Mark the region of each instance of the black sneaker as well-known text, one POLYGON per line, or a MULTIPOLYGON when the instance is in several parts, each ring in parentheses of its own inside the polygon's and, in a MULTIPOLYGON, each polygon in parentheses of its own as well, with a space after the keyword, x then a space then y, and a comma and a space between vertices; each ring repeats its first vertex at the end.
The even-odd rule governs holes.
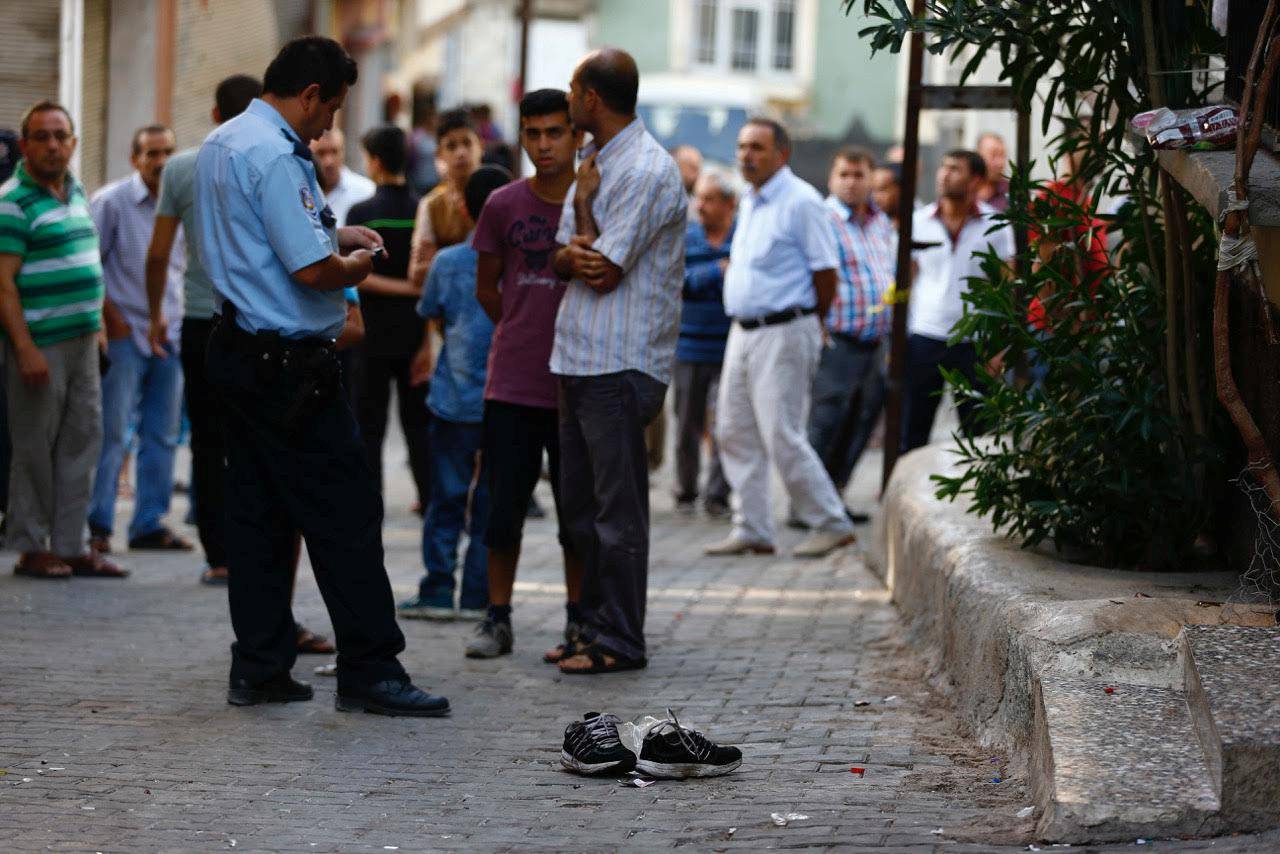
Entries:
POLYGON ((583 774, 597 774, 607 772, 630 772, 636 765, 636 755, 620 743, 617 727, 620 721, 614 714, 585 713, 583 721, 575 721, 566 726, 561 762, 565 768, 583 774))
POLYGON ((721 776, 739 767, 742 761, 741 751, 735 747, 717 745, 698 732, 683 727, 669 708, 670 720, 662 722, 653 727, 645 737, 640 756, 636 764, 636 771, 651 777, 673 779, 721 776))

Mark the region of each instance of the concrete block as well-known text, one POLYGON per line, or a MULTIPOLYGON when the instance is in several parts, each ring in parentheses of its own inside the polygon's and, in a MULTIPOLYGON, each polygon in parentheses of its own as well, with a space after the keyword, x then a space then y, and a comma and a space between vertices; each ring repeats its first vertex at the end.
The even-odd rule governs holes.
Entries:
POLYGON ((1047 676, 1037 681, 1036 732, 1032 779, 1033 793, 1042 811, 1037 831, 1042 838, 1056 842, 1082 843, 1100 838, 1118 839, 1156 836, 1205 834, 1215 827, 1219 804, 1197 743, 1182 692, 1143 685, 1119 684, 1047 676))
POLYGON ((1236 828, 1263 829, 1280 824, 1280 681, 1280 628, 1224 626, 1188 626, 1180 637, 1180 652, 1186 680, 1188 706, 1214 787, 1221 801, 1223 816, 1236 828))

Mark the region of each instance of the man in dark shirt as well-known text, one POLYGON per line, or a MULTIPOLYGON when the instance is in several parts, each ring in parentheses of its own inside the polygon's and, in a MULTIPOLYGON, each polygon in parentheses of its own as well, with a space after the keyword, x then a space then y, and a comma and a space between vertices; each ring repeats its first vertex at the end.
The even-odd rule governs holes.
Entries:
POLYGON ((373 197, 351 207, 346 224, 361 225, 377 231, 385 243, 386 254, 373 260, 373 273, 358 286, 367 333, 364 340, 354 351, 353 382, 354 407, 371 469, 376 473, 381 487, 381 461, 392 382, 396 386, 399 414, 420 503, 425 501, 429 491, 428 411, 426 407, 427 385, 413 387, 410 380, 410 362, 421 340, 421 323, 415 311, 422 283, 409 281, 410 243, 419 196, 405 182, 407 145, 404 131, 388 124, 368 131, 361 140, 366 160, 366 172, 378 186, 373 197))

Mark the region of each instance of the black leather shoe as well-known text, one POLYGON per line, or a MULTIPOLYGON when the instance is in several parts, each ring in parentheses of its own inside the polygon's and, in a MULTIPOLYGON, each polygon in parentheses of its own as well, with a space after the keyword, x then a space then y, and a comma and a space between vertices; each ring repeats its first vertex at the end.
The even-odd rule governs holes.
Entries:
POLYGON ((287 673, 283 673, 267 681, 253 686, 245 679, 235 680, 228 691, 227 699, 229 704, 240 706, 255 705, 266 702, 294 702, 312 700, 314 693, 312 687, 308 684, 296 681, 287 673))
POLYGON ((417 688, 408 679, 384 680, 362 689, 340 689, 336 697, 335 706, 338 711, 351 712, 362 711, 390 716, 435 717, 446 716, 451 712, 448 698, 431 695, 417 688))

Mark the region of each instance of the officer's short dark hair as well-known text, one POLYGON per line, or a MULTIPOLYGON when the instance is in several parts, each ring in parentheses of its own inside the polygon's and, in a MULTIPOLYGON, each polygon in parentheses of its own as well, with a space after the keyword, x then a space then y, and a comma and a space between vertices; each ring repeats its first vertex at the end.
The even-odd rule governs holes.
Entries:
POLYGON ((971 175, 985 180, 987 173, 986 161, 979 154, 974 151, 966 149, 954 149, 949 151, 944 155, 944 159, 953 159, 965 162, 971 175))
POLYGON ((31 120, 37 114, 50 111, 61 111, 67 119, 72 135, 76 134, 74 120, 68 110, 61 104, 51 100, 41 100, 26 110, 20 121, 20 134, 22 139, 28 139, 31 120))
POLYGON ((344 87, 354 85, 357 79, 357 66, 355 60, 334 40, 318 36, 308 36, 292 40, 283 47, 268 67, 264 76, 263 86, 264 92, 281 97, 297 96, 312 84, 319 84, 321 100, 329 100, 338 95, 344 87))
POLYGON ((369 155, 378 159, 384 169, 393 175, 398 176, 404 173, 407 154, 406 136, 402 129, 394 125, 382 125, 368 131, 361 137, 361 144, 369 155))
POLYGON ((139 128, 134 132, 131 143, 131 156, 136 157, 143 151, 143 137, 154 134, 163 134, 172 133, 170 128, 162 124, 150 124, 139 128))
POLYGON ((566 93, 562 90, 553 88, 546 88, 529 92, 522 97, 519 106, 519 117, 523 119, 554 114, 563 112, 568 115, 569 107, 566 93))
POLYGON ((784 126, 779 122, 771 118, 760 116, 750 117, 743 126, 753 125, 768 128, 771 132, 775 148, 780 151, 791 151, 791 142, 789 134, 784 126))
POLYGON ((639 75, 634 59, 627 52, 617 48, 603 48, 588 56, 578 67, 577 76, 579 85, 584 89, 594 90, 610 111, 624 115, 631 115, 635 113, 638 95, 639 75))
POLYGON ((219 83, 215 91, 215 104, 222 121, 227 121, 243 112, 253 100, 262 94, 263 85, 258 79, 249 75, 237 74, 226 78, 219 83))
POLYGON ((876 166, 875 158, 871 151, 863 147, 850 145, 841 147, 835 154, 832 161, 833 167, 838 160, 853 164, 864 164, 869 169, 875 170, 876 166))
POLYGON ((455 130, 464 129, 469 131, 478 137, 475 124, 468 109, 462 108, 456 108, 441 113, 437 121, 436 130, 436 139, 441 142, 445 135, 455 130))
POLYGON ((512 175, 508 170, 496 165, 482 165, 468 179, 464 192, 465 203, 469 214, 474 222, 478 220, 485 203, 491 193, 495 190, 509 183, 512 179, 512 175))

